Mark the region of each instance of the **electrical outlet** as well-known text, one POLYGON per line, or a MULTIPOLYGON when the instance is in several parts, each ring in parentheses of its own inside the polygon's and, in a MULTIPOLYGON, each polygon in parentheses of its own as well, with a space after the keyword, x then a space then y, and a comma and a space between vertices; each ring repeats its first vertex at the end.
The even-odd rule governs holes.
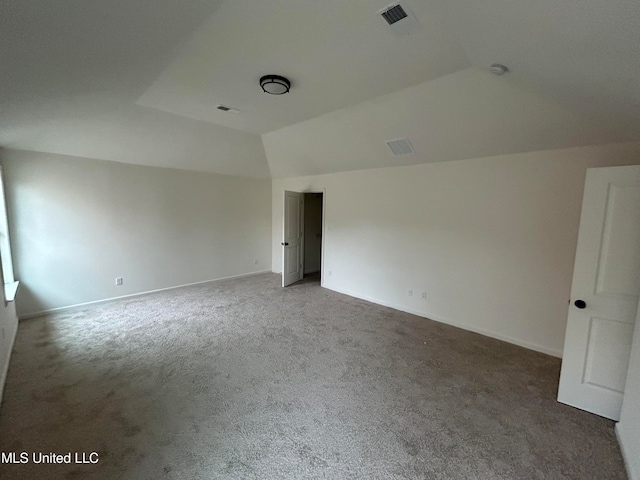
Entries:
POLYGON ((408 292, 408 296, 413 296, 413 289, 409 289, 408 292))
POLYGON ((122 286, 123 284, 123 277, 116 277, 115 281, 115 285, 118 286, 122 286))
POLYGON ((427 298, 427 293, 428 292, 424 291, 423 290, 421 298, 424 300, 428 299, 427 298))

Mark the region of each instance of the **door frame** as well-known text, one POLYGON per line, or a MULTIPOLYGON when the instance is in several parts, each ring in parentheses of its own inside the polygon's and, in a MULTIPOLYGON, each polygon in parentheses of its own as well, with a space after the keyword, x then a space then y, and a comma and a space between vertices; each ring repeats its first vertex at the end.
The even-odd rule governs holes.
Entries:
MULTIPOLYGON (((321 287, 324 287, 325 283, 325 273, 326 231, 326 225, 327 197, 326 188, 311 188, 299 190, 295 188, 283 188, 283 201, 284 199, 284 192, 287 191, 295 192, 303 194, 303 200, 306 193, 321 193, 323 197, 322 208, 322 225, 321 256, 320 274, 321 276, 321 287)), ((304 234, 305 202, 303 201, 301 216, 302 228, 302 248, 304 248, 304 234)), ((285 216, 283 204, 282 214, 282 242, 284 242, 285 216)), ((302 265, 303 279, 304 277, 304 249, 301 254, 303 266, 302 265)), ((282 256, 281 265, 284 266, 284 247, 281 247, 282 256)), ((284 269, 281 274, 284 275, 284 269)))

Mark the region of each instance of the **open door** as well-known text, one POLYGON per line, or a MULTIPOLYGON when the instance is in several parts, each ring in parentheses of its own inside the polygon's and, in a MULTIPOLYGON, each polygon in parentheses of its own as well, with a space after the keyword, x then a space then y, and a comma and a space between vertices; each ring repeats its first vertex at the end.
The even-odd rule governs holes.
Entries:
POLYGON ((558 397, 558 401, 618 421, 622 403, 640 288, 640 166, 589 169, 587 173, 574 271, 558 397))
POLYGON ((282 282, 283 287, 290 285, 302 279, 304 274, 303 269, 303 194, 299 192, 284 191, 283 241, 283 251, 282 282))

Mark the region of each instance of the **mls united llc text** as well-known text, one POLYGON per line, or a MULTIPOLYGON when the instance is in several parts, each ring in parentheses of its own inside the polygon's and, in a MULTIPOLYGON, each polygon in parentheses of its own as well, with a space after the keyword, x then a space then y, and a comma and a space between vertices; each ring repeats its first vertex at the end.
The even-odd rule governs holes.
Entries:
POLYGON ((5 464, 25 464, 29 463, 40 464, 95 464, 99 462, 99 454, 95 452, 88 453, 84 452, 70 452, 62 454, 50 452, 51 453, 33 452, 30 454, 27 452, 0 452, 0 463, 5 464))

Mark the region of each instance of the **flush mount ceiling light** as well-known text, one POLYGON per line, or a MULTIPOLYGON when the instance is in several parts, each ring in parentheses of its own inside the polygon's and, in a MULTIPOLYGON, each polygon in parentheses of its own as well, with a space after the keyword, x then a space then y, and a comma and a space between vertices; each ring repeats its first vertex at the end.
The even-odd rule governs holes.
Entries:
POLYGON ((291 83, 287 78, 277 75, 266 75, 260 78, 260 85, 264 92, 274 95, 282 95, 288 93, 290 89, 291 83))
POLYGON ((494 74, 498 75, 502 75, 508 72, 510 70, 504 65, 496 63, 495 63, 490 66, 490 71, 494 74))

